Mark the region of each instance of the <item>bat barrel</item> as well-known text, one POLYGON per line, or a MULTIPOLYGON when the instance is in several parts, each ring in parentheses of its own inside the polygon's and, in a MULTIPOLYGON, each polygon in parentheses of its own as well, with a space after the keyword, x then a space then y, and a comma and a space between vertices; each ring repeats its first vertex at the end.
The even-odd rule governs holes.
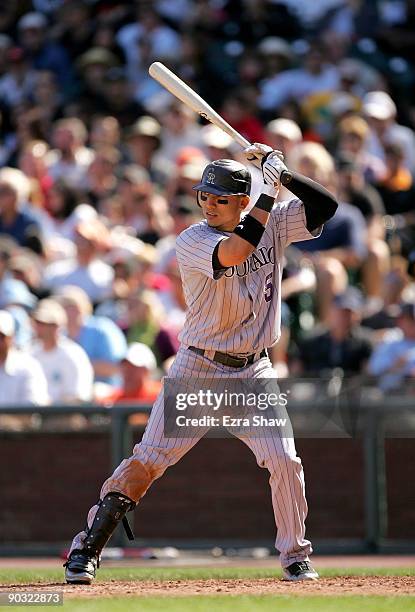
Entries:
POLYGON ((250 142, 246 139, 223 119, 205 100, 165 66, 160 62, 153 62, 149 68, 149 74, 171 93, 198 114, 220 128, 234 139, 241 147, 245 148, 249 146, 250 142))

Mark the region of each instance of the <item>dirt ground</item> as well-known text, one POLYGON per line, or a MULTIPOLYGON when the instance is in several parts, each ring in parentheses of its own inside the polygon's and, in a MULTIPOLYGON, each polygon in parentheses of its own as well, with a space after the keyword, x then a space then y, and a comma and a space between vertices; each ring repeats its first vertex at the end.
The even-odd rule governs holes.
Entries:
MULTIPOLYGON (((99 580, 92 585, 68 585, 62 582, 35 583, 29 584, 0 584, 0 592, 14 590, 56 591, 63 592, 66 598, 84 598, 130 596, 179 596, 202 595, 258 595, 262 594, 334 596, 349 595, 378 595, 385 596, 410 595, 415 596, 415 576, 375 576, 362 576, 324 577, 317 581, 296 583, 287 583, 278 578, 248 579, 140 580, 121 581, 116 579, 103 581, 99 580)), ((278 562, 275 557, 260 560, 244 559, 224 559, 191 558, 174 559, 169 563, 159 560, 143 560, 105 561, 105 567, 179 567, 211 566, 222 567, 277 567, 278 562)), ((367 568, 404 567, 413 567, 415 563, 414 555, 391 556, 387 555, 365 556, 323 556, 315 555, 312 560, 317 569, 330 567, 341 568, 363 567, 367 568)), ((27 568, 56 567, 61 566, 62 561, 56 558, 39 559, 17 558, 1 558, 0 568, 27 568)))
MULTIPOLYGON (((178 596, 227 594, 228 595, 261 595, 265 594, 286 595, 322 595, 329 596, 352 595, 380 595, 384 596, 411 595, 415 596, 415 576, 405 577, 379 576, 362 577, 352 576, 323 578, 318 581, 310 581, 298 583, 288 583, 278 579, 269 578, 265 579, 176 580, 158 581, 122 581, 114 580, 99 582, 89 586, 83 585, 69 585, 55 582, 51 583, 41 583, 25 584, 23 589, 32 589, 36 591, 58 591, 64 593, 65 598, 86 598, 128 596, 134 597, 141 596, 178 596)), ((22 585, 12 584, 6 585, 2 584, 0 591, 22 590, 22 585)))

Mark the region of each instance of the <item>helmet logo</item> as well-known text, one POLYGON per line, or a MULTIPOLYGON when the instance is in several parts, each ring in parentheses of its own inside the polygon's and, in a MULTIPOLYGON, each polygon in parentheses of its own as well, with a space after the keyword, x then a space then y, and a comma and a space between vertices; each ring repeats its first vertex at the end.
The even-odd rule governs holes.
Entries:
POLYGON ((215 180, 215 173, 213 171, 209 171, 207 177, 207 181, 205 181, 209 184, 214 184, 215 180))

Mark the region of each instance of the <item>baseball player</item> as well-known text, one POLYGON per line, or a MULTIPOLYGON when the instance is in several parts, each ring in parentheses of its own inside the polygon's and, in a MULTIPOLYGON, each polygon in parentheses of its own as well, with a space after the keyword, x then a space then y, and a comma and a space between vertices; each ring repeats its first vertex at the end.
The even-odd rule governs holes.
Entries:
MULTIPOLYGON (((246 158, 262 169, 263 191, 248 214, 243 214, 250 201, 251 174, 245 165, 227 158, 214 161, 205 168, 200 184, 194 186, 205 220, 189 227, 177 237, 176 250, 188 309, 185 324, 180 336, 181 345, 169 372, 169 377, 180 379, 199 378, 276 378, 266 349, 278 341, 280 330, 280 291, 284 249, 288 244, 318 235, 324 222, 334 214, 338 204, 329 192, 311 180, 287 169, 280 153, 260 143, 246 148, 246 158), (296 196, 288 201, 276 204, 275 199, 281 182, 296 196)), ((203 433, 190 438, 164 437, 163 389, 154 405, 141 442, 135 445, 131 458, 124 459, 102 486, 99 501, 90 509, 85 530, 74 536, 66 565, 66 582, 89 584, 94 579, 102 551, 120 520, 132 537, 125 514, 135 507, 152 483, 194 446, 203 433)), ((277 534, 276 542, 285 580, 316 580, 319 576, 310 563, 311 544, 305 537, 305 522, 307 511, 302 463, 296 453, 293 437, 283 437, 277 432, 265 440, 257 436, 239 436, 255 455, 258 465, 268 469, 277 534)))

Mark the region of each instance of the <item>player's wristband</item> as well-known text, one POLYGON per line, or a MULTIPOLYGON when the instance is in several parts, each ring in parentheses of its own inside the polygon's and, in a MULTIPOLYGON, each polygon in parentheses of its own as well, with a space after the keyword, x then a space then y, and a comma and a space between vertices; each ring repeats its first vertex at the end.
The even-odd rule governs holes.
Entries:
POLYGON ((249 214, 247 214, 234 229, 234 233, 255 247, 257 247, 261 239, 264 232, 265 228, 259 221, 249 214))
POLYGON ((256 208, 263 210, 269 213, 272 209, 275 201, 274 196, 269 195, 265 193, 261 193, 255 205, 256 208))

